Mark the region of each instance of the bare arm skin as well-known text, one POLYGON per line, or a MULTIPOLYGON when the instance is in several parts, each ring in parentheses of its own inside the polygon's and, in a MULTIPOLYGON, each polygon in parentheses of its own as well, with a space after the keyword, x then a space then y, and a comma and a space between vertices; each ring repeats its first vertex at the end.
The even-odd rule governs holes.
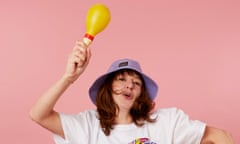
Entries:
POLYGON ((227 132, 226 131, 211 127, 207 126, 205 130, 205 132, 201 142, 201 144, 234 144, 233 140, 231 135, 227 132))
POLYGON ((64 92, 72 83, 78 79, 78 78, 83 72, 87 66, 89 62, 91 55, 90 50, 83 42, 79 41, 77 41, 68 59, 66 68, 65 72, 61 78, 54 84, 41 96, 39 98, 36 102, 32 107, 30 111, 30 115, 31 119, 43 127, 49 130, 54 133, 59 135, 64 138, 64 134, 61 123, 60 118, 58 114, 54 109, 55 104, 64 92))

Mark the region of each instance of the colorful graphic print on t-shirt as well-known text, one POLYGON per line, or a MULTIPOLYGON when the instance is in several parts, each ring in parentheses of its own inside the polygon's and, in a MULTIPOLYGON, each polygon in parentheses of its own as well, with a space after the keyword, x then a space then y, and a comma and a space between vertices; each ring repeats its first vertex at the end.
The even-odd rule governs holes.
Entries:
POLYGON ((158 144, 154 142, 150 142, 152 141, 148 138, 137 138, 137 139, 127 144, 158 144))

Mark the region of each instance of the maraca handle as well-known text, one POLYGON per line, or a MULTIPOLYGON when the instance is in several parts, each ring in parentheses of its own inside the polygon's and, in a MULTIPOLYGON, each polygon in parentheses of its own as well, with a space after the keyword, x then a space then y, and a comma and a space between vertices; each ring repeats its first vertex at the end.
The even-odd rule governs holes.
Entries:
POLYGON ((87 45, 90 45, 93 40, 94 40, 94 36, 90 35, 91 34, 86 33, 83 38, 83 42, 87 45))

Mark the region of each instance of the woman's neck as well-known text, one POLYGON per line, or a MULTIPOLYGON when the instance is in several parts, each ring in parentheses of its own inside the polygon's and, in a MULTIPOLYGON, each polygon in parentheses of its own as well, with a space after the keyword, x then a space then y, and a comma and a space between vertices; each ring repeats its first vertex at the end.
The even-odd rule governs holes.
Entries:
POLYGON ((125 112, 119 111, 119 113, 117 115, 115 120, 117 124, 129 124, 133 122, 132 117, 129 112, 123 111, 125 112))

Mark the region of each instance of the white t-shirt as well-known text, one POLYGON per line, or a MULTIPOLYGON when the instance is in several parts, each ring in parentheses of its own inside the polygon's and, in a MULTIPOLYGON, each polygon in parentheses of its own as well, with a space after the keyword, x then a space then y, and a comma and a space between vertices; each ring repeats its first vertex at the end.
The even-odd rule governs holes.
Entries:
POLYGON ((160 109, 155 112, 151 117, 157 117, 157 121, 154 123, 147 123, 141 127, 137 127, 134 123, 130 124, 122 125, 116 125, 111 132, 110 136, 106 136, 101 129, 99 121, 97 117, 97 112, 94 110, 90 110, 74 115, 69 115, 61 113, 60 112, 60 116, 64 132, 65 139, 59 136, 54 134, 54 140, 56 144, 200 144, 201 139, 204 133, 205 128, 206 124, 202 122, 195 120, 190 120, 188 116, 181 110, 176 108, 169 108, 165 109, 160 109))

